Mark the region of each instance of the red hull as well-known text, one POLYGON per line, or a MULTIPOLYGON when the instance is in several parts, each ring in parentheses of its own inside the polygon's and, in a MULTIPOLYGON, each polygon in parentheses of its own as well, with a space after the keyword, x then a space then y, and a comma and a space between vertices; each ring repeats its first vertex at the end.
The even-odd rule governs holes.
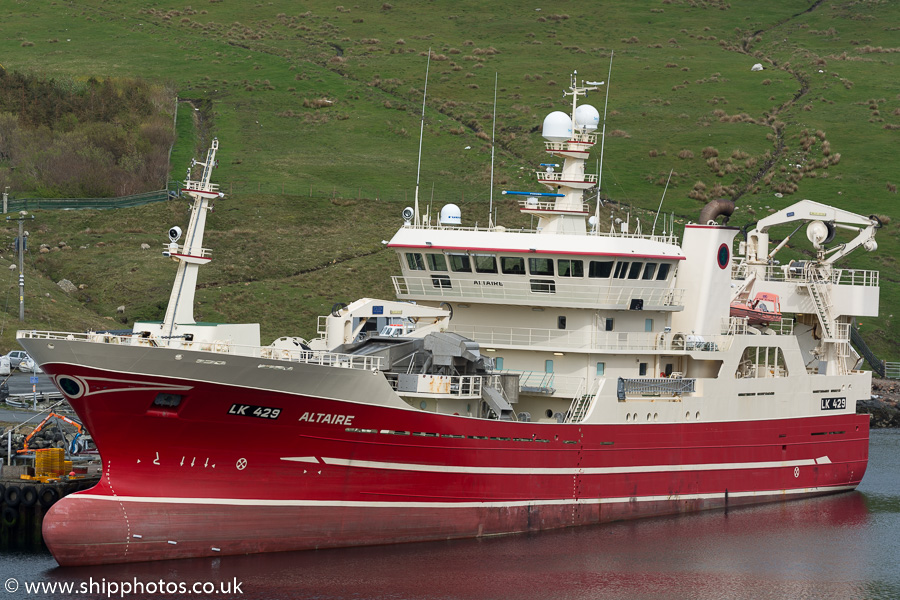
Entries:
MULTIPOLYGON (((129 375, 98 391, 110 374, 67 365, 64 373, 91 381, 94 393, 70 400, 95 440, 104 462, 104 477, 94 489, 61 499, 44 518, 44 538, 61 566, 456 538, 537 530, 759 502, 766 502, 853 489, 864 475, 868 456, 868 417, 853 414, 748 422, 596 425, 499 422, 206 383, 129 375), (192 388, 177 411, 152 406, 160 388, 187 384, 192 388), (277 420, 228 414, 235 403, 280 408, 277 420)), ((44 368, 53 374, 63 370, 50 363, 44 368)))

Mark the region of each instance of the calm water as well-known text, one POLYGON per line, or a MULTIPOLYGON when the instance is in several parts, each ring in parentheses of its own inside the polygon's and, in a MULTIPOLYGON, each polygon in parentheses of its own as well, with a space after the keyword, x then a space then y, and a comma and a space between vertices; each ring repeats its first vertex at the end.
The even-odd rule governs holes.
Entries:
MULTIPOLYGON (((0 599, 49 598, 51 594, 25 592, 24 581, 99 586, 104 582, 159 582, 174 585, 240 583, 240 593, 194 593, 193 598, 310 599, 479 599, 741 599, 900 599, 900 477, 894 463, 900 459, 900 429, 872 432, 870 466, 858 491, 824 498, 764 506, 490 539, 152 563, 136 565, 62 569, 48 554, 0 555, 0 588, 10 576, 19 580, 18 592, 0 591, 0 599)), ((124 598, 190 597, 183 594, 144 594, 124 594, 124 598)))

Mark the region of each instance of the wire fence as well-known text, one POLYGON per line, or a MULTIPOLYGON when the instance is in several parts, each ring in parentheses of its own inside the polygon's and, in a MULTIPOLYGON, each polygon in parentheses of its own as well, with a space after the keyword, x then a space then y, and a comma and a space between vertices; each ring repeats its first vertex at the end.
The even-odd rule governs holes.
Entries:
POLYGON ((138 194, 112 198, 9 198, 4 204, 4 212, 15 212, 23 210, 39 210, 56 209, 60 210, 89 209, 108 209, 133 207, 166 200, 170 197, 170 190, 166 189, 138 194))
MULTIPOLYGON (((399 187, 384 190, 358 187, 321 186, 292 182, 285 183, 269 182, 268 183, 233 181, 220 184, 219 189, 227 196, 235 194, 261 194, 299 196, 339 199, 376 199, 397 200, 405 198, 412 201, 408 190, 399 187)), ((180 182, 171 182, 166 189, 119 197, 107 198, 8 198, 2 208, 4 212, 15 212, 23 210, 48 210, 107 209, 134 207, 179 197, 182 189, 180 182)))

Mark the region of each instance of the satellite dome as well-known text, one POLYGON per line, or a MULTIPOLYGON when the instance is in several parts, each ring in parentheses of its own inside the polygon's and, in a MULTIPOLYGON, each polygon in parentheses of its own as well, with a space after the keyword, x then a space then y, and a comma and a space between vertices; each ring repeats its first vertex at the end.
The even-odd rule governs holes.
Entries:
POLYGON ((597 109, 590 105, 584 104, 577 107, 575 113, 575 123, 577 128, 589 131, 594 131, 598 127, 600 115, 597 109))
POLYGON ((566 113, 559 111, 555 111, 546 116, 543 122, 542 136, 547 140, 553 142, 563 142, 572 138, 572 122, 570 117, 566 113))
POLYGON ((461 225, 461 212, 459 207, 454 204, 448 204, 443 206, 440 212, 440 223, 447 225, 461 225))

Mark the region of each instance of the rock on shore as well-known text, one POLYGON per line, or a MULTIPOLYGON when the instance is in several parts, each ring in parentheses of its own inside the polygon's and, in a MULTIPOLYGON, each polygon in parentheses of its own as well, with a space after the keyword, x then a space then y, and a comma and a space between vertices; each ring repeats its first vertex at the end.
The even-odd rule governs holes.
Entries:
POLYGON ((872 378, 872 399, 857 402, 857 414, 867 413, 871 415, 870 428, 877 428, 900 427, 900 408, 897 403, 900 399, 900 381, 894 380, 872 378))

